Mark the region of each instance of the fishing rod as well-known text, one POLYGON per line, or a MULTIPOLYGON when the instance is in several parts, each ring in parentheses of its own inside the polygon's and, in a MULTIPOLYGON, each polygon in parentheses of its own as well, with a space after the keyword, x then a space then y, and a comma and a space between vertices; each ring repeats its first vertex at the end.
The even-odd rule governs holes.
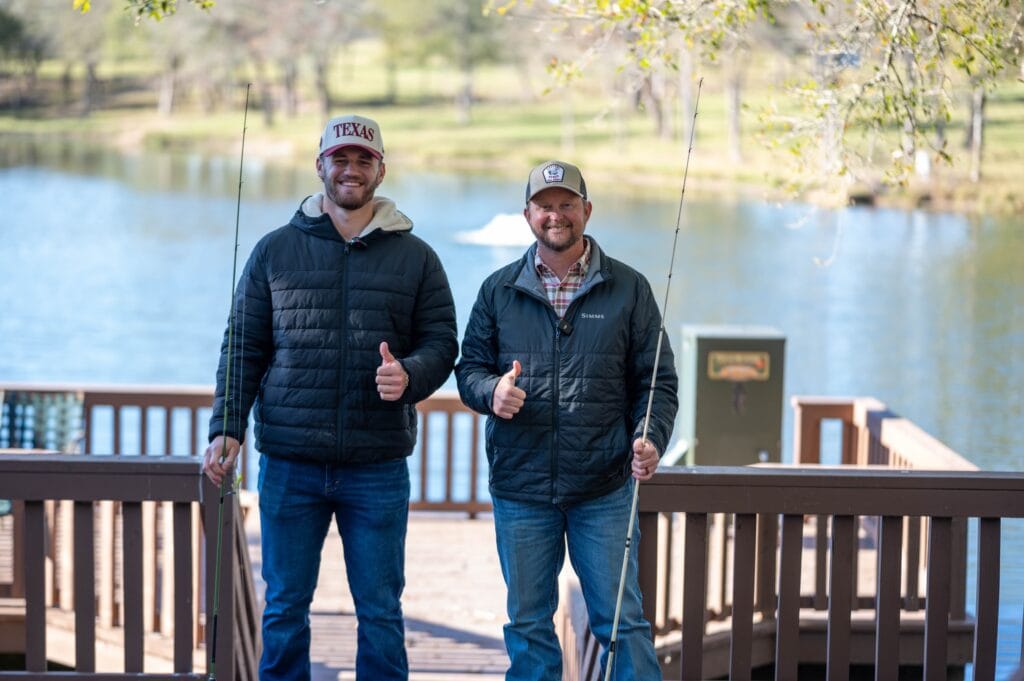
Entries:
MULTIPOLYGON (((655 354, 643 428, 642 441, 647 443, 659 362, 666 333, 665 328, 665 318, 667 314, 671 282, 679 233, 689 165, 693 147, 694 134, 698 112, 703 78, 700 78, 694 107, 679 204, 676 221, 668 274, 662 311, 661 325, 655 354)), ((634 527, 637 515, 640 482, 638 479, 634 485, 631 508, 625 541, 624 554, 619 582, 605 673, 605 681, 610 681, 614 664, 614 658, 623 597, 634 527)))
MULTIPOLYGON (((229 408, 231 397, 231 377, 232 353, 235 319, 235 292, 239 243, 240 207, 243 178, 245 140, 251 83, 247 83, 243 119, 236 205, 233 264, 231 282, 231 295, 225 363, 224 400, 222 416, 222 440, 218 460, 222 462, 226 459, 227 439, 226 431, 229 421, 229 408)), ((224 502, 226 497, 234 494, 234 475, 223 477, 220 487, 217 526, 216 550, 215 554, 212 617, 212 631, 209 655, 208 681, 216 681, 216 660, 222 553, 224 502)), ((244 316, 242 334, 244 337, 244 316)), ((241 372, 241 358, 239 362, 241 372)))

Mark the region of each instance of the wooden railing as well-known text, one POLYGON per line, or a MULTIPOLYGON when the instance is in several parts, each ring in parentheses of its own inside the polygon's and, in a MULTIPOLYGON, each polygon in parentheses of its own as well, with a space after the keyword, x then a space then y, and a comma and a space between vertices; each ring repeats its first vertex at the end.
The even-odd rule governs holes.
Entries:
POLYGON ((221 505, 218 490, 203 478, 195 461, 185 457, 123 457, 56 454, 0 455, 0 497, 17 500, 14 546, 20 547, 15 565, 23 588, 25 672, 0 672, 0 678, 43 679, 52 660, 75 668, 64 675, 84 679, 131 678, 201 680, 214 634, 209 618, 214 611, 220 613, 216 643, 217 674, 223 679, 256 679, 257 636, 255 604, 245 539, 235 495, 228 495, 221 505), (105 623, 100 595, 107 580, 116 585, 118 616, 105 623), (117 545, 96 538, 104 535, 104 503, 115 510, 117 545), (213 607, 218 519, 224 537, 221 550, 219 604, 213 607), (156 570, 163 587, 158 593, 147 588, 147 562, 153 560, 154 546, 161 559, 156 570), (94 569, 108 550, 115 554, 108 574, 94 569), (70 522, 62 527, 58 507, 70 504, 70 522), (120 663, 111 663, 109 650, 119 650, 120 663), (157 615, 147 622, 147 612, 157 615))
POLYGON ((486 461, 482 459, 480 434, 483 417, 468 409, 454 391, 439 391, 417 405, 420 415, 420 443, 410 465, 419 472, 419 491, 410 506, 413 510, 452 511, 468 513, 472 517, 479 513, 491 511, 491 503, 485 489, 480 489, 481 467, 486 467, 486 461), (439 496, 430 496, 430 491, 434 475, 444 475, 443 493, 439 496), (443 444, 439 449, 432 446, 433 435, 435 428, 442 428, 443 444), (456 485, 455 474, 457 470, 468 471, 468 479, 460 486, 456 485))
MULTIPOLYGON (((876 680, 901 678, 900 665, 922 666, 924 679, 947 679, 947 665, 960 666, 973 659, 975 680, 994 679, 1000 576, 1000 518, 1024 517, 1024 473, 923 472, 912 475, 890 470, 822 470, 702 466, 664 469, 640 489, 640 573, 646 616, 653 621, 658 593, 657 572, 666 567, 658 549, 664 541, 663 513, 685 513, 682 563, 673 569, 681 584, 682 621, 676 636, 659 637, 665 679, 751 678, 752 669, 771 664, 776 679, 798 679, 801 664, 825 665, 825 679, 849 679, 852 664, 874 665, 876 680), (829 518, 830 534, 827 615, 822 619, 807 616, 801 585, 805 520, 815 515, 829 518), (709 627, 706 609, 710 579, 707 555, 711 514, 735 514, 728 573, 732 604, 726 627, 709 627), (959 518, 979 519, 975 619, 958 618, 949 596, 954 579, 951 508, 959 518), (901 585, 903 517, 925 517, 929 538, 924 609, 919 617, 908 617, 909 600, 901 585), (860 619, 854 616, 856 519, 867 515, 880 518, 872 611, 860 619), (777 528, 781 517, 777 580, 763 580, 755 556, 765 551, 763 527, 777 528)), ((567 680, 600 678, 595 660, 598 653, 588 630, 583 638, 566 642, 566 649, 591 657, 566 660, 567 680), (570 675, 573 670, 588 670, 588 675, 570 675)), ((563 605, 562 618, 575 616, 574 623, 559 628, 580 635, 579 594, 563 605)))
MULTIPOLYGON (((821 464, 822 423, 830 420, 839 422, 841 435, 839 444, 840 464, 848 466, 879 466, 903 470, 977 471, 978 467, 912 422, 894 413, 883 403, 871 397, 853 398, 795 396, 790 400, 794 410, 794 463, 798 465, 821 464)), ((906 520, 905 565, 918 567, 907 572, 908 609, 912 611, 921 606, 920 581, 928 554, 927 537, 920 518, 909 516, 906 520)), ((953 518, 952 543, 954 577, 950 596, 955 616, 962 618, 966 607, 967 525, 962 518, 953 518)), ((825 581, 827 539, 824 519, 818 518, 816 523, 814 608, 822 611, 825 606, 825 581)), ((862 530, 873 536, 878 532, 878 524, 869 518, 864 520, 862 530)), ((859 605, 855 601, 855 607, 871 607, 870 602, 859 605)))
POLYGON ((791 400, 794 411, 794 464, 821 464, 822 421, 835 420, 841 424, 840 463, 847 465, 879 465, 901 469, 930 470, 978 470, 977 466, 908 420, 890 411, 885 404, 873 398, 849 398, 794 396, 791 400))
MULTIPOLYGON (((3 411, 0 421, 0 447, 32 447, 89 453, 95 451, 146 455, 200 455, 207 446, 206 428, 213 398, 212 386, 125 386, 0 383, 3 411)), ((486 465, 481 456, 480 437, 482 418, 463 405, 454 391, 440 391, 416 405, 420 415, 419 446, 409 464, 418 480, 411 507, 415 510, 467 512, 470 516, 491 510, 491 503, 480 483, 481 468, 486 465), (455 471, 469 471, 468 480, 456 480, 455 471)), ((244 447, 239 462, 243 488, 254 488, 247 475, 251 468, 248 449, 244 447)))
MULTIPOLYGON (((707 553, 709 513, 736 514, 729 579, 733 598, 728 633, 728 670, 731 678, 749 678, 751 667, 773 662, 777 679, 795 678, 800 663, 824 663, 827 679, 848 679, 851 662, 874 664, 877 679, 897 679, 899 664, 922 663, 925 679, 946 679, 947 664, 960 665, 973 659, 976 680, 994 677, 999 586, 1000 518, 1024 517, 1024 473, 922 472, 911 475, 895 471, 777 469, 700 467, 665 471, 643 486, 640 500, 642 588, 647 595, 655 593, 660 513, 685 513, 681 641, 666 678, 705 679, 707 553), (827 620, 817 636, 801 631, 801 574, 805 520, 813 515, 829 518, 830 532, 827 620), (905 617, 912 604, 900 582, 904 516, 925 517, 929 539, 926 569, 927 594, 919 627, 923 632, 923 649, 914 651, 900 641, 900 630, 914 625, 905 617), (868 659, 853 658, 859 647, 851 644, 856 579, 857 517, 879 517, 872 619, 868 621, 873 641, 868 659), (961 519, 979 518, 976 622, 967 622, 949 597, 956 575, 950 509, 961 519), (758 579, 755 556, 766 549, 758 542, 766 523, 773 528, 781 515, 781 533, 777 583, 758 579), (752 656, 755 619, 759 628, 769 627, 775 644, 768 660, 752 656), (966 651, 951 647, 952 634, 973 626, 973 645, 966 651)), ((653 598, 644 606, 653 618, 653 598)))
MULTIPOLYGON (((994 630, 992 604, 981 598, 998 598, 998 536, 999 518, 1024 516, 1024 478, 1019 474, 981 473, 968 461, 874 399, 793 398, 797 413, 795 459, 808 468, 769 466, 729 469, 702 467, 663 470, 641 488, 641 580, 646 614, 654 627, 667 678, 745 677, 751 667, 775 664, 777 678, 795 678, 797 664, 827 665, 829 678, 845 678, 851 663, 876 664, 872 651, 885 656, 880 679, 896 677, 892 665, 920 665, 931 659, 929 678, 944 677, 946 663, 960 666, 974 658, 977 679, 990 678, 994 630), (980 518, 977 629, 967 611, 967 518, 980 518), (812 465, 820 461, 822 420, 839 419, 841 465, 826 468, 812 465), (925 657, 922 646, 927 624, 941 617, 947 635, 932 637, 925 657), (892 608, 903 621, 897 632, 892 627, 892 608)), ((597 645, 587 627, 578 587, 569 583, 558 625, 565 647, 577 656, 566 660, 566 680, 599 678, 597 645)))

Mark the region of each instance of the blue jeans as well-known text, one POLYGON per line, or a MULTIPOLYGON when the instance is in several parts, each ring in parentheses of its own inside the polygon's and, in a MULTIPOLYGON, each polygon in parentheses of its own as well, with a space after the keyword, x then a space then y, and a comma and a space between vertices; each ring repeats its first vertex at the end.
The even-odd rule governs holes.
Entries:
MULTIPOLYGON (((558 602, 557 578, 563 564, 567 545, 571 563, 579 579, 589 618, 590 628, 602 647, 601 668, 606 665, 633 490, 631 480, 621 488, 603 497, 562 508, 551 504, 492 498, 498 551, 508 592, 507 609, 510 622, 504 626, 505 643, 511 662, 505 681, 547 681, 562 679, 562 657, 552 621, 558 602)), ((617 681, 649 681, 662 679, 652 640, 650 625, 643 616, 637 569, 639 534, 637 521, 634 530, 617 636, 613 678, 617 681)))
POLYGON ((404 562, 410 486, 406 459, 378 464, 339 466, 293 461, 262 455, 260 460, 259 503, 262 537, 262 576, 267 585, 262 625, 263 649, 259 671, 261 681, 308 681, 310 677, 310 605, 318 577, 322 548, 333 515, 343 543, 345 566, 358 621, 356 675, 360 681, 407 680, 408 670, 400 596, 404 587, 404 562))

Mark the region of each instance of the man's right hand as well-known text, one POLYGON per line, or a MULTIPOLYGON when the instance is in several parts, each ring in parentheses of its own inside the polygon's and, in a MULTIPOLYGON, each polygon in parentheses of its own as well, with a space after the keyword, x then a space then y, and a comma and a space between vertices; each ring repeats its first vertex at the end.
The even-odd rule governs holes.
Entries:
POLYGON ((240 444, 238 440, 220 435, 213 440, 205 451, 203 462, 203 470, 207 477, 218 486, 222 485, 223 480, 230 475, 240 450, 240 444))
POLYGON ((522 369, 519 361, 514 359, 512 369, 501 377, 495 388, 492 401, 492 412, 497 416, 504 419, 510 419, 519 412, 525 401, 526 393, 515 385, 516 378, 520 375, 522 369))

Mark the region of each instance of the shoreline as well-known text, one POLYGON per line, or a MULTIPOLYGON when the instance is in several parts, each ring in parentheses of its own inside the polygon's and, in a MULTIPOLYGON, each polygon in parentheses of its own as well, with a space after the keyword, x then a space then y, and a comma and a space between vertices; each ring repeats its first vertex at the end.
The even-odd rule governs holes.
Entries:
MULTIPOLYGON (((845 194, 812 187, 798 194, 771 186, 767 178, 761 183, 726 177, 714 169, 699 168, 697 147, 687 180, 686 193, 691 198, 774 203, 801 203, 824 209, 861 207, 958 215, 969 219, 1012 216, 1024 213, 1024 195, 958 191, 959 183, 949 167, 939 168, 931 181, 913 180, 901 187, 875 183, 853 183, 845 194)), ((150 153, 199 154, 205 157, 230 157, 238 155, 240 139, 200 132, 189 133, 153 125, 121 125, 115 130, 105 130, 112 117, 94 118, 78 132, 53 134, 52 127, 64 128, 58 119, 35 119, 26 125, 22 119, 11 126, 11 117, 0 116, 0 139, 14 140, 34 149, 28 153, 30 163, 39 160, 38 150, 60 151, 70 145, 81 145, 81 149, 119 154, 126 156, 150 153)), ((536 163, 513 149, 500 160, 486 155, 467 155, 456 150, 447 156, 415 151, 413 145, 404 145, 389 153, 388 161, 403 170, 485 174, 511 180, 518 179, 527 163, 536 163)), ((679 199, 684 170, 681 164, 674 176, 663 164, 653 164, 649 172, 622 172, 582 152, 588 178, 595 187, 613 188, 634 198, 679 199)), ((300 168, 313 160, 306 160, 290 137, 262 130, 254 134, 247 131, 245 159, 287 168, 300 168)), ((0 165, 9 166, 25 161, 9 146, 0 155, 0 165)), ((637 160, 631 157, 629 164, 635 167, 637 160)))

